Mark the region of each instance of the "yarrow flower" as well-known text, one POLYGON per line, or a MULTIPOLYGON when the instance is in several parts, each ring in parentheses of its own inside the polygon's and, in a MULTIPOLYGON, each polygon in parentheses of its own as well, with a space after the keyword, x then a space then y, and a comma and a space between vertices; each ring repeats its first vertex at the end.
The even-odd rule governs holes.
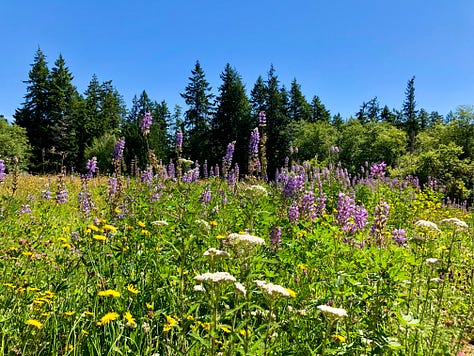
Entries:
POLYGON ((230 257, 230 254, 228 252, 216 249, 211 247, 206 251, 204 252, 204 256, 208 257, 212 259, 217 258, 226 258, 230 257))
POLYGON ((252 186, 248 186, 245 190, 246 195, 250 198, 255 199, 261 199, 267 196, 268 194, 267 189, 260 185, 250 185, 252 186))
POLYGON ((194 277, 194 280, 201 282, 206 281, 217 283, 232 282, 236 282, 236 279, 232 275, 227 272, 216 272, 212 273, 208 272, 194 277))
POLYGON ((430 221, 424 220, 418 220, 415 224, 415 226, 419 227, 423 227, 434 230, 440 232, 439 228, 438 228, 437 224, 434 223, 430 221))
POLYGON ((247 290, 246 292, 246 288, 239 282, 235 282, 234 285, 238 292, 239 291, 242 295, 246 296, 247 290))
POLYGON ((345 317, 348 315, 346 310, 342 308, 330 307, 332 306, 324 305, 319 305, 317 308, 324 314, 330 316, 330 317, 341 318, 345 317))
POLYGON ((295 297, 295 292, 280 285, 275 284, 260 280, 254 280, 255 284, 266 294, 271 297, 277 296, 288 297, 295 297))
POLYGON ((468 229, 469 227, 466 222, 463 221, 457 218, 447 218, 442 220, 441 219, 441 223, 445 223, 452 224, 456 227, 458 227, 462 229, 468 229))
POLYGON ((230 244, 235 245, 239 244, 248 246, 259 245, 265 245, 265 240, 259 237, 251 235, 247 233, 232 233, 228 235, 228 239, 230 244))
POLYGON ((428 267, 429 266, 434 266, 438 264, 441 260, 436 258, 427 258, 425 261, 428 267))

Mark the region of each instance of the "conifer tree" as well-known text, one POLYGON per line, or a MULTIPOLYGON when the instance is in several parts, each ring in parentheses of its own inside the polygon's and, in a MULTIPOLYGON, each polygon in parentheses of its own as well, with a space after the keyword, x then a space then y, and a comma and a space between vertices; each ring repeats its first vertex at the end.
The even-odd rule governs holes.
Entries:
POLYGON ((314 96, 312 100, 311 106, 312 108, 312 117, 311 122, 323 121, 324 122, 329 122, 331 117, 330 113, 322 103, 319 97, 318 96, 314 96))
POLYGON ((288 114, 292 121, 299 121, 303 120, 308 122, 311 121, 312 113, 311 106, 306 100, 304 96, 301 91, 301 86, 297 82, 295 78, 291 84, 289 95, 289 110, 288 114))
POLYGON ((415 141, 416 135, 420 128, 416 107, 415 96, 415 89, 414 85, 415 79, 415 75, 407 82, 407 87, 405 93, 405 98, 402 109, 402 116, 403 120, 402 122, 404 130, 407 132, 409 140, 409 151, 413 152, 415 145, 415 141))
POLYGON ((188 156, 194 160, 198 160, 201 164, 209 157, 210 151, 210 118, 213 111, 213 105, 212 101, 214 96, 211 92, 211 87, 205 78, 205 74, 199 62, 197 60, 189 78, 189 83, 185 88, 185 92, 181 94, 188 106, 188 110, 184 114, 185 117, 184 121, 185 135, 187 139, 184 154, 188 156))

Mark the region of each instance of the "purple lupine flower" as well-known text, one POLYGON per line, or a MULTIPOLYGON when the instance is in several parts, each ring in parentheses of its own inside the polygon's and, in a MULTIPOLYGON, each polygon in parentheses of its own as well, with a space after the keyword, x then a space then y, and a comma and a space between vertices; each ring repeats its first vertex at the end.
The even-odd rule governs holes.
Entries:
POLYGON ((259 146, 260 140, 260 135, 257 127, 251 133, 250 137, 249 146, 249 151, 250 155, 258 155, 259 146))
POLYGON ((384 178, 385 176, 385 169, 387 166, 388 165, 384 162, 382 162, 378 164, 373 164, 370 168, 370 176, 373 178, 384 178))
POLYGON ((123 139, 119 139, 116 143, 112 154, 113 158, 116 162, 120 162, 122 159, 125 146, 125 140, 123 139))
POLYGON ((46 199, 48 200, 52 199, 52 193, 49 187, 49 184, 47 184, 45 189, 41 191, 41 197, 42 199, 46 199))
POLYGON ((354 218, 354 222, 356 229, 360 230, 365 226, 367 225, 368 212, 363 205, 359 206, 356 206, 356 208, 354 218))
POLYGON ((406 240, 407 242, 406 231, 403 229, 394 229, 392 232, 392 236, 395 243, 399 246, 405 246, 407 245, 406 240))
POLYGON ((282 193, 284 197, 289 198, 293 197, 297 193, 301 191, 303 187, 305 178, 303 173, 297 174, 289 174, 285 172, 277 176, 277 181, 282 182, 282 193))
POLYGON ((218 164, 215 165, 215 169, 214 173, 216 177, 219 177, 220 175, 220 169, 218 164))
POLYGON ((240 173, 240 169, 238 164, 236 163, 235 162, 234 169, 235 179, 238 180, 239 180, 240 173))
POLYGON ((199 197, 199 202, 205 204, 203 205, 208 205, 210 202, 212 197, 211 190, 208 188, 206 188, 201 194, 200 199, 199 197))
POLYGON ((110 178, 108 184, 108 195, 109 199, 113 197, 114 197, 117 192, 118 187, 118 183, 117 178, 110 178))
POLYGON ((21 208, 19 212, 22 214, 31 213, 31 209, 29 204, 22 204, 21 208))
POLYGON ((384 228, 388 218, 388 214, 390 210, 390 205, 384 201, 380 201, 375 208, 374 214, 375 216, 374 221, 371 227, 371 232, 372 236, 378 235, 382 235, 381 234, 384 228))
POLYGON ((96 172, 97 170, 97 157, 93 156, 92 159, 88 160, 86 164, 86 179, 91 179, 96 172))
POLYGON ((326 209, 326 202, 327 198, 325 194, 320 189, 320 193, 318 196, 316 200, 315 210, 316 216, 321 216, 325 213, 326 209))
POLYGON ((294 203, 289 207, 287 215, 290 222, 292 223, 296 223, 298 222, 299 214, 299 208, 297 203, 296 202, 292 202, 294 203))
POLYGON ((176 177, 175 167, 172 161, 171 161, 168 166, 168 176, 173 179, 176 177))
POLYGON ((153 180, 153 171, 151 166, 147 164, 146 169, 146 170, 142 172, 141 177, 141 182, 144 184, 151 184, 153 180))
POLYGON ((270 234, 270 242, 272 249, 277 250, 279 247, 281 243, 281 237, 282 231, 281 233, 281 228, 276 226, 273 226, 271 231, 270 234))
POLYGON ((209 175, 208 170, 208 164, 206 159, 203 165, 203 175, 205 179, 207 179, 209 175))
POLYGON ((67 202, 68 196, 69 191, 65 189, 65 184, 64 187, 56 192, 56 202, 59 204, 63 204, 67 202))
POLYGON ((260 127, 261 126, 265 126, 266 124, 266 115, 265 111, 260 111, 258 115, 258 119, 260 127))
POLYGON ((4 182, 5 176, 5 167, 4 160, 0 160, 0 183, 3 182, 4 182))
POLYGON ((80 211, 84 214, 86 215, 90 214, 90 213, 94 207, 94 204, 91 198, 91 196, 87 189, 86 185, 83 185, 83 186, 78 196, 79 206, 80 211))
POLYGON ((354 201, 354 199, 347 195, 341 192, 339 196, 337 207, 337 220, 338 224, 342 227, 343 231, 353 233, 357 230, 362 229, 367 223, 368 213, 364 206, 357 206, 354 201))
POLYGON ((223 205, 227 204, 228 200, 225 190, 222 190, 221 193, 221 200, 223 205))
POLYGON ((303 195, 301 203, 301 209, 302 213, 306 215, 309 219, 309 220, 314 221, 316 218, 317 214, 315 206, 315 195, 312 191, 308 191, 303 195))
POLYGON ((183 143, 183 133, 180 131, 179 130, 176 134, 176 149, 180 152, 181 152, 183 143))
POLYGON ((150 112, 146 112, 141 121, 139 127, 143 135, 145 135, 145 136, 149 134, 151 125, 152 125, 152 116, 150 112))
POLYGON ((229 143, 227 147, 225 156, 223 158, 222 162, 223 174, 226 174, 230 168, 232 163, 232 160, 234 152, 235 145, 235 141, 230 143, 229 143))
POLYGON ((227 176, 228 186, 231 187, 235 185, 236 181, 235 171, 231 171, 227 176))

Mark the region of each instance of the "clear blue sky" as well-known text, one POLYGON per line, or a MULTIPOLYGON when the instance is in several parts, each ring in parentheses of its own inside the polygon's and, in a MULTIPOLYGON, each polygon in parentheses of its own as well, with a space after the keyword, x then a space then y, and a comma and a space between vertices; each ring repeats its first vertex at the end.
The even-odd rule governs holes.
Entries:
POLYGON ((219 76, 227 62, 236 68, 250 92, 258 76, 265 77, 272 63, 281 82, 287 86, 296 78, 308 100, 317 94, 332 114, 339 112, 346 118, 355 113, 363 102, 377 96, 380 104, 399 109, 402 103, 407 82, 414 74, 417 106, 445 114, 459 105, 474 105, 474 1, 470 0, 346 0, 324 1, 312 0, 272 1, 180 0, 132 1, 84 0, 78 1, 54 0, 1 0, 0 5, 0 114, 10 118, 23 101, 26 90, 25 83, 35 52, 39 46, 46 55, 50 69, 61 52, 74 78, 74 84, 83 94, 94 72, 101 81, 111 80, 129 107, 133 96, 145 89, 153 100, 166 100, 171 109, 176 104, 186 107, 178 94, 183 92, 195 62, 199 60, 214 91, 221 84, 219 76))

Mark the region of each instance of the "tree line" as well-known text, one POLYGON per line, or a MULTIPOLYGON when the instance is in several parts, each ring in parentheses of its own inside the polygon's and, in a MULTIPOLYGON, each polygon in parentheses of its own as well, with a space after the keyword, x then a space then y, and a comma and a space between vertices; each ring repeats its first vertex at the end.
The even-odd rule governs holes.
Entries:
MULTIPOLYGON (((220 76, 221 82, 215 95, 199 61, 195 62, 186 86, 181 94, 186 105, 184 109, 177 105, 171 109, 166 102, 151 100, 145 90, 133 98, 131 108, 127 108, 121 95, 110 81, 100 82, 96 74, 92 77, 85 92, 81 94, 73 84, 73 76, 61 54, 50 70, 44 53, 37 49, 28 76, 24 101, 14 114, 14 125, 3 124, 0 129, 6 137, 23 133, 27 140, 15 140, 22 148, 15 154, 23 157, 24 167, 34 173, 48 173, 56 171, 65 166, 81 171, 87 159, 96 156, 102 171, 107 172, 110 166, 110 154, 116 141, 121 137, 126 143, 124 158, 129 171, 136 167, 144 168, 150 161, 150 151, 165 163, 176 160, 175 137, 179 131, 184 135, 182 156, 209 166, 220 164, 229 143, 235 142, 234 164, 238 165, 243 176, 247 173, 250 135, 254 128, 259 127, 260 134, 266 137, 265 145, 266 173, 270 180, 274 178, 278 169, 290 161, 311 161, 315 164, 323 165, 336 158, 355 175, 368 162, 386 162, 395 176, 417 175, 424 184, 436 177, 450 195, 465 199, 470 197, 473 188, 474 128, 474 114, 471 106, 462 106, 444 116, 418 108, 415 99, 415 76, 407 82, 404 101, 398 110, 379 103, 377 96, 362 103, 358 111, 350 118, 344 118, 339 114, 332 115, 316 94, 307 101, 296 78, 287 87, 279 81, 275 68, 271 66, 266 76, 259 76, 248 95, 240 74, 231 64, 226 64, 220 76), (140 131, 140 123, 145 113, 150 113, 153 119, 148 135, 144 137, 140 131), (259 115, 264 111, 267 123, 259 126, 259 115)), ((0 153, 3 157, 11 155, 7 148, 3 153, 0 145, 0 153)))

